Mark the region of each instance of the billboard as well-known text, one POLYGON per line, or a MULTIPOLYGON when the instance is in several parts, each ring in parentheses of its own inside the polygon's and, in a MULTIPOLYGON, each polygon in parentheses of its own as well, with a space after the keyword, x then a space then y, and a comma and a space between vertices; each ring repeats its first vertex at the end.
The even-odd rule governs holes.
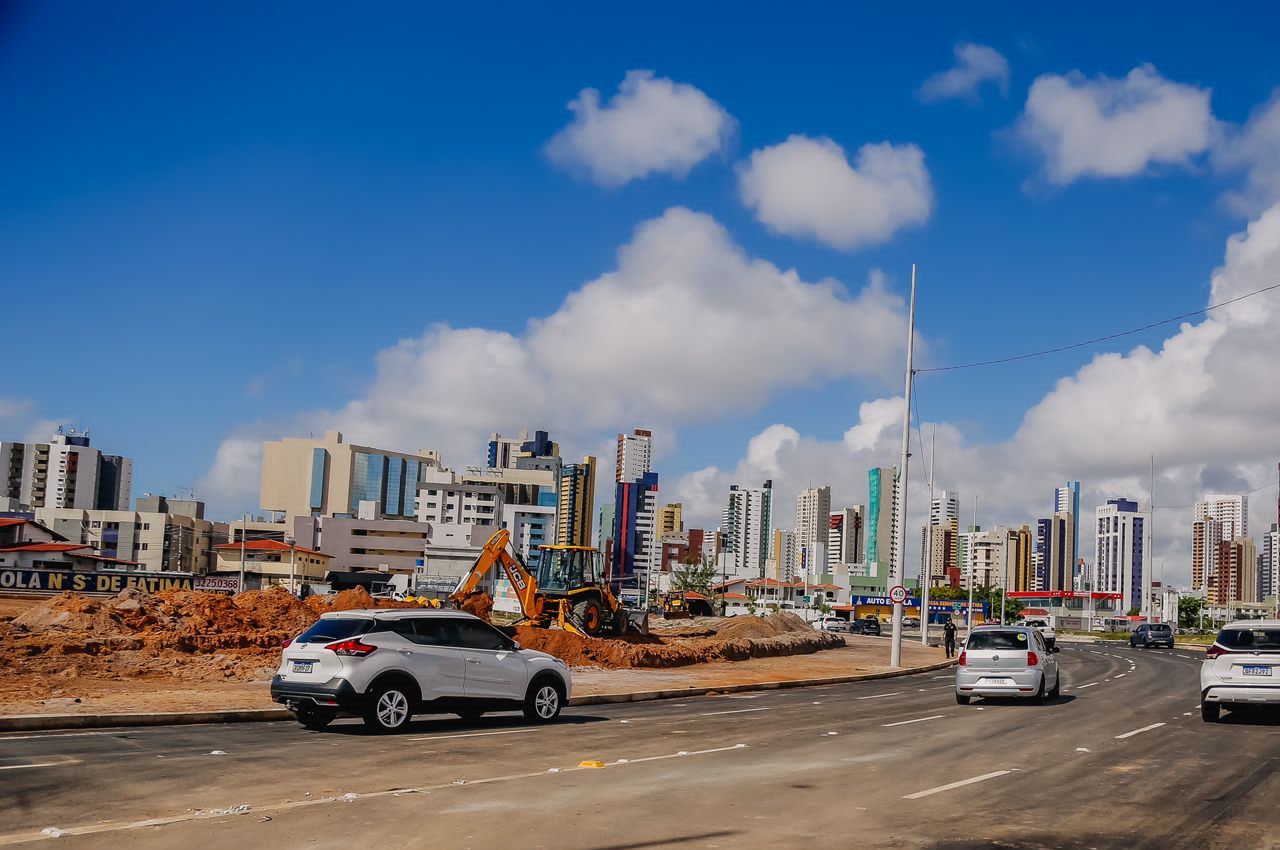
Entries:
POLYGON ((193 590, 192 576, 180 574, 171 575, 112 572, 78 572, 70 570, 38 570, 3 568, 0 572, 0 591, 21 591, 55 593, 65 591, 99 594, 115 594, 127 588, 136 588, 149 593, 165 590, 193 590))

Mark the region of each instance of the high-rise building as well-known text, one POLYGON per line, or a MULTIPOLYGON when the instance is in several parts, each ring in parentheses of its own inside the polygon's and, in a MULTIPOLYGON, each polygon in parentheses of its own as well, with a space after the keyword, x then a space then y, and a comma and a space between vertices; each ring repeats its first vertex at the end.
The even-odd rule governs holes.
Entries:
POLYGON ((290 527, 295 516, 361 517, 363 503, 371 503, 375 519, 412 519, 416 517, 418 491, 429 469, 440 469, 440 457, 435 451, 425 450, 410 454, 345 443, 341 431, 328 431, 323 439, 289 438, 264 443, 261 473, 260 506, 263 510, 282 512, 290 527))
POLYGON ((595 479, 598 464, 595 456, 587 456, 579 463, 562 465, 559 476, 556 543, 563 545, 590 546, 593 520, 595 479))
POLYGON ((130 507, 132 479, 132 459, 123 456, 105 455, 91 446, 88 432, 59 427, 57 433, 46 443, 0 442, 0 498, 5 498, 15 505, 30 509, 45 508, 68 508, 91 510, 127 511, 130 507))
POLYGON ((730 569, 735 575, 763 579, 769 552, 771 524, 772 481, 768 480, 759 488, 743 488, 731 484, 728 503, 724 513, 722 526, 724 533, 730 569))
POLYGON ((652 431, 635 428, 632 434, 617 434, 616 473, 612 545, 610 561, 611 575, 618 580, 626 580, 639 575, 643 571, 645 580, 661 567, 661 536, 656 531, 658 475, 651 470, 652 448, 652 431))
POLYGON ((1030 527, 1024 524, 1018 529, 1009 529, 1008 533, 1014 554, 1011 559, 1012 578, 1011 576, 1012 590, 1015 592, 1032 590, 1034 573, 1033 555, 1034 551, 1034 536, 1030 527))
POLYGON ((1272 523, 1270 530, 1264 533, 1262 558, 1259 582, 1259 598, 1263 600, 1275 596, 1280 596, 1280 523, 1272 523))
POLYGON ((663 505, 658 508, 655 520, 655 527, 659 535, 676 534, 683 532, 684 528, 682 514, 682 503, 671 503, 663 505))
POLYGON ((934 526, 954 524, 958 527, 959 517, 959 492, 943 490, 931 499, 929 525, 934 526))
POLYGON ((929 577, 930 587, 959 587, 959 572, 958 525, 955 519, 946 524, 922 527, 921 549, 922 569, 929 577))
POLYGON ((895 558, 897 524, 896 520, 897 468, 870 468, 868 475, 868 508, 866 524, 865 560, 869 570, 874 570, 873 575, 882 577, 890 574, 895 558))
POLYGON ((1213 595, 1212 604, 1226 604, 1236 602, 1256 602, 1258 583, 1256 546, 1251 538, 1237 537, 1228 541, 1221 541, 1218 545, 1217 569, 1212 581, 1213 595))
POLYGON ((987 531, 978 530, 962 533, 960 537, 965 561, 960 572, 960 588, 968 589, 971 581, 975 587, 1005 587, 1013 578, 1013 564, 1016 558, 1016 535, 1011 543, 1009 529, 995 528, 987 531))
POLYGON ((651 471, 652 453, 652 431, 638 428, 631 434, 617 434, 616 482, 625 482, 634 481, 651 471))
POLYGON ((801 491, 796 500, 795 531, 797 546, 813 547, 817 543, 826 543, 828 536, 828 520, 831 510, 831 491, 829 486, 822 486, 801 491))
POLYGON ((1076 555, 1071 534, 1073 518, 1069 511, 1055 513, 1052 517, 1037 520, 1035 546, 1032 556, 1032 571, 1034 575, 1035 591, 1070 591, 1074 589, 1074 570, 1076 562, 1076 555))
POLYGON ((1151 599, 1150 590, 1151 575, 1146 562, 1146 533, 1149 526, 1148 514, 1139 510, 1138 502, 1132 500, 1120 498, 1108 500, 1105 505, 1095 507, 1095 558, 1092 591, 1122 594, 1121 611, 1126 612, 1135 608, 1143 611, 1151 599))
POLYGON ((797 534, 793 531, 775 529, 772 534, 772 542, 770 552, 770 560, 775 564, 777 572, 776 578, 782 581, 793 581, 797 576, 798 555, 797 550, 797 534))
POLYGON ((1229 585, 1230 581, 1218 582, 1217 573, 1220 564, 1221 544, 1247 535, 1247 496, 1211 494, 1195 505, 1192 530, 1192 589, 1205 591, 1208 604, 1218 604, 1218 589, 1229 585))
POLYGON ((862 505, 857 505, 829 512, 827 524, 826 549, 826 562, 827 572, 833 573, 836 565, 862 563, 863 536, 862 519, 862 505))

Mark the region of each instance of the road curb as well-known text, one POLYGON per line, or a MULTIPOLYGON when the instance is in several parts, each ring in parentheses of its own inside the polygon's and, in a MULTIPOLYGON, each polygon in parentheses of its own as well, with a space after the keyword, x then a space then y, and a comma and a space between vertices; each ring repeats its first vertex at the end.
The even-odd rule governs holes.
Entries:
POLYGON ((892 671, 845 676, 762 682, 715 686, 696 686, 650 691, 597 694, 586 695, 570 698, 569 706, 578 706, 638 702, 726 693, 735 693, 840 684, 895 678, 946 669, 954 665, 954 659, 941 663, 892 671))
MULTIPOLYGON (((220 711, 99 714, 43 714, 0 717, 0 733, 126 727, 279 721, 295 719, 293 713, 285 709, 249 709, 220 711)), ((698 686, 647 691, 583 695, 569 700, 569 706, 580 706, 637 702, 706 695, 712 693, 733 693, 849 683, 905 676, 945 669, 953 665, 954 661, 893 671, 845 676, 713 686, 698 686)))
POLYGON ((255 722, 288 720, 293 719, 293 714, 285 709, 247 709, 239 710, 102 714, 63 714, 17 715, 0 717, 0 732, 20 732, 96 728, 255 722))

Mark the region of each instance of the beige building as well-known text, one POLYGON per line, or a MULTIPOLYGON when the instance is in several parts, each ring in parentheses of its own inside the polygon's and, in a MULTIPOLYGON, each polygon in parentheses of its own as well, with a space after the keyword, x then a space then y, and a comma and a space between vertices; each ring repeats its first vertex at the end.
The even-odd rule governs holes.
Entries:
POLYGON ((560 472, 557 512, 557 524, 556 543, 563 545, 590 546, 594 508, 595 480, 598 467, 597 457, 586 455, 580 463, 563 465, 560 472))
POLYGON ((415 517, 418 486, 428 469, 439 468, 440 460, 437 452, 423 449, 414 455, 346 443, 341 432, 329 430, 323 439, 293 438, 264 442, 259 506, 264 510, 284 513, 286 520, 301 516, 366 517, 380 519, 411 519, 415 517))
POLYGON ((238 577, 241 573, 243 552, 243 570, 246 588, 282 586, 295 593, 300 583, 323 581, 332 560, 331 556, 318 551, 268 540, 239 543, 226 543, 216 547, 215 571, 218 575, 238 577))
POLYGON ((682 515, 682 503, 672 503, 658 507, 655 519, 655 533, 661 536, 667 534, 678 534, 684 531, 682 515))
POLYGON ((136 562, 143 570, 182 572, 201 576, 214 568, 214 546, 229 540, 229 525, 203 519, 203 503, 169 501, 161 497, 142 497, 137 511, 85 510, 70 508, 40 508, 35 511, 36 520, 69 541, 86 545, 98 556, 136 562))

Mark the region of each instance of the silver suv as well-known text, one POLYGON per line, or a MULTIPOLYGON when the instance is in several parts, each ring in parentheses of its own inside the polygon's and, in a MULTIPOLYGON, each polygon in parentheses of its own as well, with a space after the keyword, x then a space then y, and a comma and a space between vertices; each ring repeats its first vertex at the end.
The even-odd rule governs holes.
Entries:
POLYGON ((1256 620, 1229 623, 1221 629, 1213 645, 1206 650, 1200 673, 1201 712, 1204 722, 1217 722, 1223 705, 1229 708, 1241 705, 1280 705, 1280 620, 1256 620))
POLYGON ((322 729, 340 713, 358 715, 372 731, 391 732, 404 727, 414 713, 454 712, 465 719, 476 719, 486 712, 522 709, 529 720, 542 723, 556 719, 571 694, 571 677, 566 663, 548 654, 520 648, 516 642, 481 619, 462 612, 447 610, 381 610, 328 612, 302 634, 285 644, 279 669, 271 682, 271 698, 292 710, 303 725, 322 729))
POLYGON ((1060 677, 1055 648, 1051 649, 1037 629, 1027 626, 986 626, 973 629, 957 661, 955 687, 956 702, 967 706, 973 696, 1030 698, 1042 703, 1046 697, 1055 698, 1060 694, 1060 677))

